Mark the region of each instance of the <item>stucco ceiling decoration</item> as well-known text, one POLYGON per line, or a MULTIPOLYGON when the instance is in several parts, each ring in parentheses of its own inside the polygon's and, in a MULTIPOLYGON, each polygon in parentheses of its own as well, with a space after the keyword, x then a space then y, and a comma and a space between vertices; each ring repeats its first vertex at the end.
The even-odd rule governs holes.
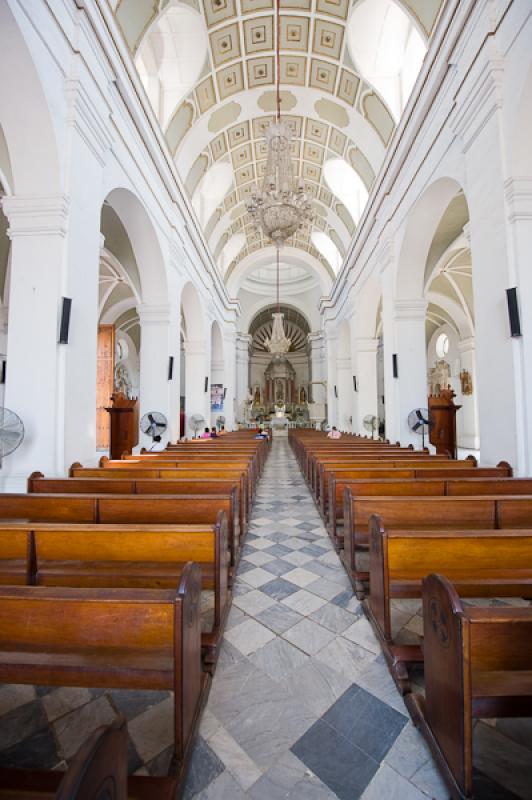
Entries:
MULTIPOLYGON (((202 220, 213 253, 219 256, 233 236, 244 233, 247 242, 235 259, 240 260, 268 245, 244 220, 245 202, 253 182, 260 181, 265 165, 264 130, 271 120, 269 108, 275 77, 274 50, 274 0, 119 0, 115 14, 124 36, 139 66, 142 59, 144 82, 189 193, 193 196, 213 164, 225 161, 234 169, 234 182, 208 219, 202 220), (169 93, 164 94, 165 104, 153 99, 152 85, 158 78, 158 64, 164 62, 161 43, 166 43, 172 26, 160 20, 171 10, 185 7, 199 14, 203 20, 206 44, 205 64, 193 89, 177 105, 172 114, 168 108, 169 93), (150 41, 151 52, 144 46, 150 41)), ((331 157, 345 158, 369 190, 395 127, 394 117, 381 92, 361 74, 349 49, 349 16, 364 6, 371 9, 372 0, 281 0, 280 50, 280 78, 286 107, 282 107, 283 117, 290 120, 294 128, 293 156, 316 210, 313 230, 326 234, 343 256, 354 231, 354 222, 347 208, 331 191, 322 175, 323 165, 331 157)), ((432 30, 443 0, 395 0, 425 42, 432 30)), ((310 240, 311 229, 308 225, 290 243, 327 264, 310 240)), ((393 0, 377 0, 381 5, 393 0)))

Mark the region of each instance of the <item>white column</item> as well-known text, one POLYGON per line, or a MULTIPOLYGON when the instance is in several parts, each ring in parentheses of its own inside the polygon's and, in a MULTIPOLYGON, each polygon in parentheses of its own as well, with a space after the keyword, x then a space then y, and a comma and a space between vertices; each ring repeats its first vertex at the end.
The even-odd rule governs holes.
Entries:
POLYGON ((478 450, 480 445, 479 440, 478 397, 476 373, 475 338, 469 338, 459 342, 458 347, 460 354, 460 370, 467 370, 471 376, 473 391, 471 395, 461 395, 459 401, 462 407, 457 416, 457 426, 460 433, 460 446, 467 449, 478 450))
POLYGON ((6 459, 2 466, 2 489, 21 490, 24 480, 35 469, 49 475, 63 474, 64 457, 61 449, 63 422, 58 401, 61 372, 58 339, 58 330, 63 267, 65 260, 65 243, 68 203, 64 196, 46 197, 15 197, 3 198, 3 210, 9 221, 8 234, 11 240, 11 271, 9 301, 9 324, 7 346, 7 374, 5 392, 5 406, 20 415, 25 427, 25 438, 18 450, 6 459))
POLYGON ((508 288, 516 285, 518 292, 522 338, 514 340, 512 346, 516 353, 516 366, 519 372, 519 380, 517 404, 520 429, 518 438, 520 473, 526 475, 532 474, 532 298, 532 270, 530 266, 530 259, 532 251, 532 177, 519 177, 507 181, 505 185, 513 267, 508 288))
POLYGON ((355 339, 355 374, 357 378, 357 386, 354 423, 353 430, 362 435, 368 435, 368 431, 364 428, 363 420, 366 415, 378 416, 377 369, 377 355, 379 340, 374 338, 360 338, 355 339))
POLYGON ((354 401, 354 392, 352 380, 352 371, 351 356, 341 358, 336 358, 337 385, 338 401, 337 408, 338 406, 338 426, 342 431, 349 432, 352 430, 353 409, 354 401))
POLYGON ((210 423, 210 396, 209 389, 205 390, 205 380, 210 374, 208 354, 205 339, 201 340, 188 340, 184 342, 185 356, 185 392, 185 435, 188 439, 194 435, 189 425, 189 421, 192 415, 200 414, 205 420, 205 427, 210 423))
POLYGON ((236 421, 244 421, 244 413, 243 408, 250 390, 249 371, 249 350, 251 345, 252 337, 241 332, 237 332, 235 345, 236 349, 236 421))
POLYGON ((393 354, 398 352, 395 337, 394 306, 394 276, 391 262, 387 262, 381 271, 382 303, 383 356, 385 427, 386 438, 394 442, 400 438, 400 416, 398 379, 393 377, 392 360, 393 354))
MULTIPOLYGON (((508 460, 521 475, 526 471, 527 458, 524 432, 525 428, 524 392, 521 387, 521 371, 522 344, 510 337, 505 290, 516 284, 517 276, 509 257, 508 224, 508 207, 505 201, 505 178, 507 142, 503 140, 501 60, 490 60, 491 49, 484 48, 473 71, 469 74, 458 95, 456 109, 450 123, 461 142, 466 164, 466 194, 470 216, 472 271, 474 293, 481 460, 483 464, 493 464, 502 459, 508 460)), ((526 270, 530 268, 528 254, 526 270)), ((524 265, 519 277, 523 279, 524 265)))
POLYGON ((330 331, 326 331, 326 349, 327 371, 327 420, 329 427, 335 426, 340 427, 338 416, 338 404, 337 365, 337 336, 335 332, 330 331))
POLYGON ((235 416, 237 411, 236 396, 236 332, 233 330, 224 330, 223 334, 224 354, 224 362, 222 380, 224 387, 225 394, 223 415, 226 420, 225 424, 226 430, 230 431, 235 428, 235 416))
MULTIPOLYGON (((169 305, 142 305, 138 307, 141 330, 140 359, 140 416, 146 413, 156 411, 161 412, 171 424, 175 424, 174 416, 178 413, 178 409, 170 408, 170 384, 168 374, 171 338, 171 314, 169 305)), ((149 448, 153 443, 151 438, 141 434, 139 438, 139 445, 149 448)), ((171 438, 171 425, 162 437, 163 445, 171 438)))
POLYGON ((409 413, 416 408, 426 408, 428 400, 427 389, 426 336, 425 332, 426 322, 426 301, 422 300, 396 301, 395 308, 395 339, 397 346, 399 433, 398 438, 403 446, 412 442, 416 447, 420 445, 420 437, 410 431, 407 422, 409 413))

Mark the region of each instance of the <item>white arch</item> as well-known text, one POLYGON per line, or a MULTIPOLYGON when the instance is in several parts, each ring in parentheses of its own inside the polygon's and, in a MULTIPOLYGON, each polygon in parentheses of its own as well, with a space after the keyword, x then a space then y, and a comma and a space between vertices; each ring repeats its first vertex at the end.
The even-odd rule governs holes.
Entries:
POLYGON ((107 195, 105 202, 112 207, 120 219, 130 240, 137 264, 140 278, 142 302, 146 304, 162 305, 168 303, 168 296, 169 290, 164 259, 158 236, 151 218, 146 208, 139 198, 129 189, 120 187, 112 189, 107 195))

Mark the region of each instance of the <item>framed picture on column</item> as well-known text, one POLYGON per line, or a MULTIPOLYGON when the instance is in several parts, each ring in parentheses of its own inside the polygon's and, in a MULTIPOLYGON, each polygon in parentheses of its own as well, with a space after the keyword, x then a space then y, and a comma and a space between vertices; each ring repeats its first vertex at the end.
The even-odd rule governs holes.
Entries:
POLYGON ((224 389, 223 384, 211 384, 211 411, 222 411, 224 404, 224 389))

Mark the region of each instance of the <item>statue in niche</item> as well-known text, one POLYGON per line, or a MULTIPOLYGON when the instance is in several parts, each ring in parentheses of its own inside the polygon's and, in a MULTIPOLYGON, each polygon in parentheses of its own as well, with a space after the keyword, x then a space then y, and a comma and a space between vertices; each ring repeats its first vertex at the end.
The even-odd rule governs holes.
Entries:
POLYGON ((301 387, 299 395, 299 402, 300 404, 304 404, 307 402, 307 398, 306 391, 304 387, 301 387))
POLYGON ((466 396, 473 394, 472 378, 471 373, 467 370, 463 368, 460 372, 461 390, 462 394, 466 396))
POLYGON ((283 384, 281 380, 277 380, 276 385, 276 401, 281 403, 284 399, 284 395, 283 384))
POLYGON ((258 385, 255 387, 254 398, 254 403, 258 405, 261 401, 260 392, 260 388, 258 385))
POLYGON ((449 385, 450 377, 450 364, 443 359, 436 360, 435 367, 429 370, 429 383, 430 387, 429 394, 436 396, 438 396, 442 390, 446 390, 449 385))
POLYGON ((114 386, 115 392, 123 394, 126 398, 131 399, 132 393, 132 385, 127 366, 122 361, 116 364, 114 372, 114 386))

